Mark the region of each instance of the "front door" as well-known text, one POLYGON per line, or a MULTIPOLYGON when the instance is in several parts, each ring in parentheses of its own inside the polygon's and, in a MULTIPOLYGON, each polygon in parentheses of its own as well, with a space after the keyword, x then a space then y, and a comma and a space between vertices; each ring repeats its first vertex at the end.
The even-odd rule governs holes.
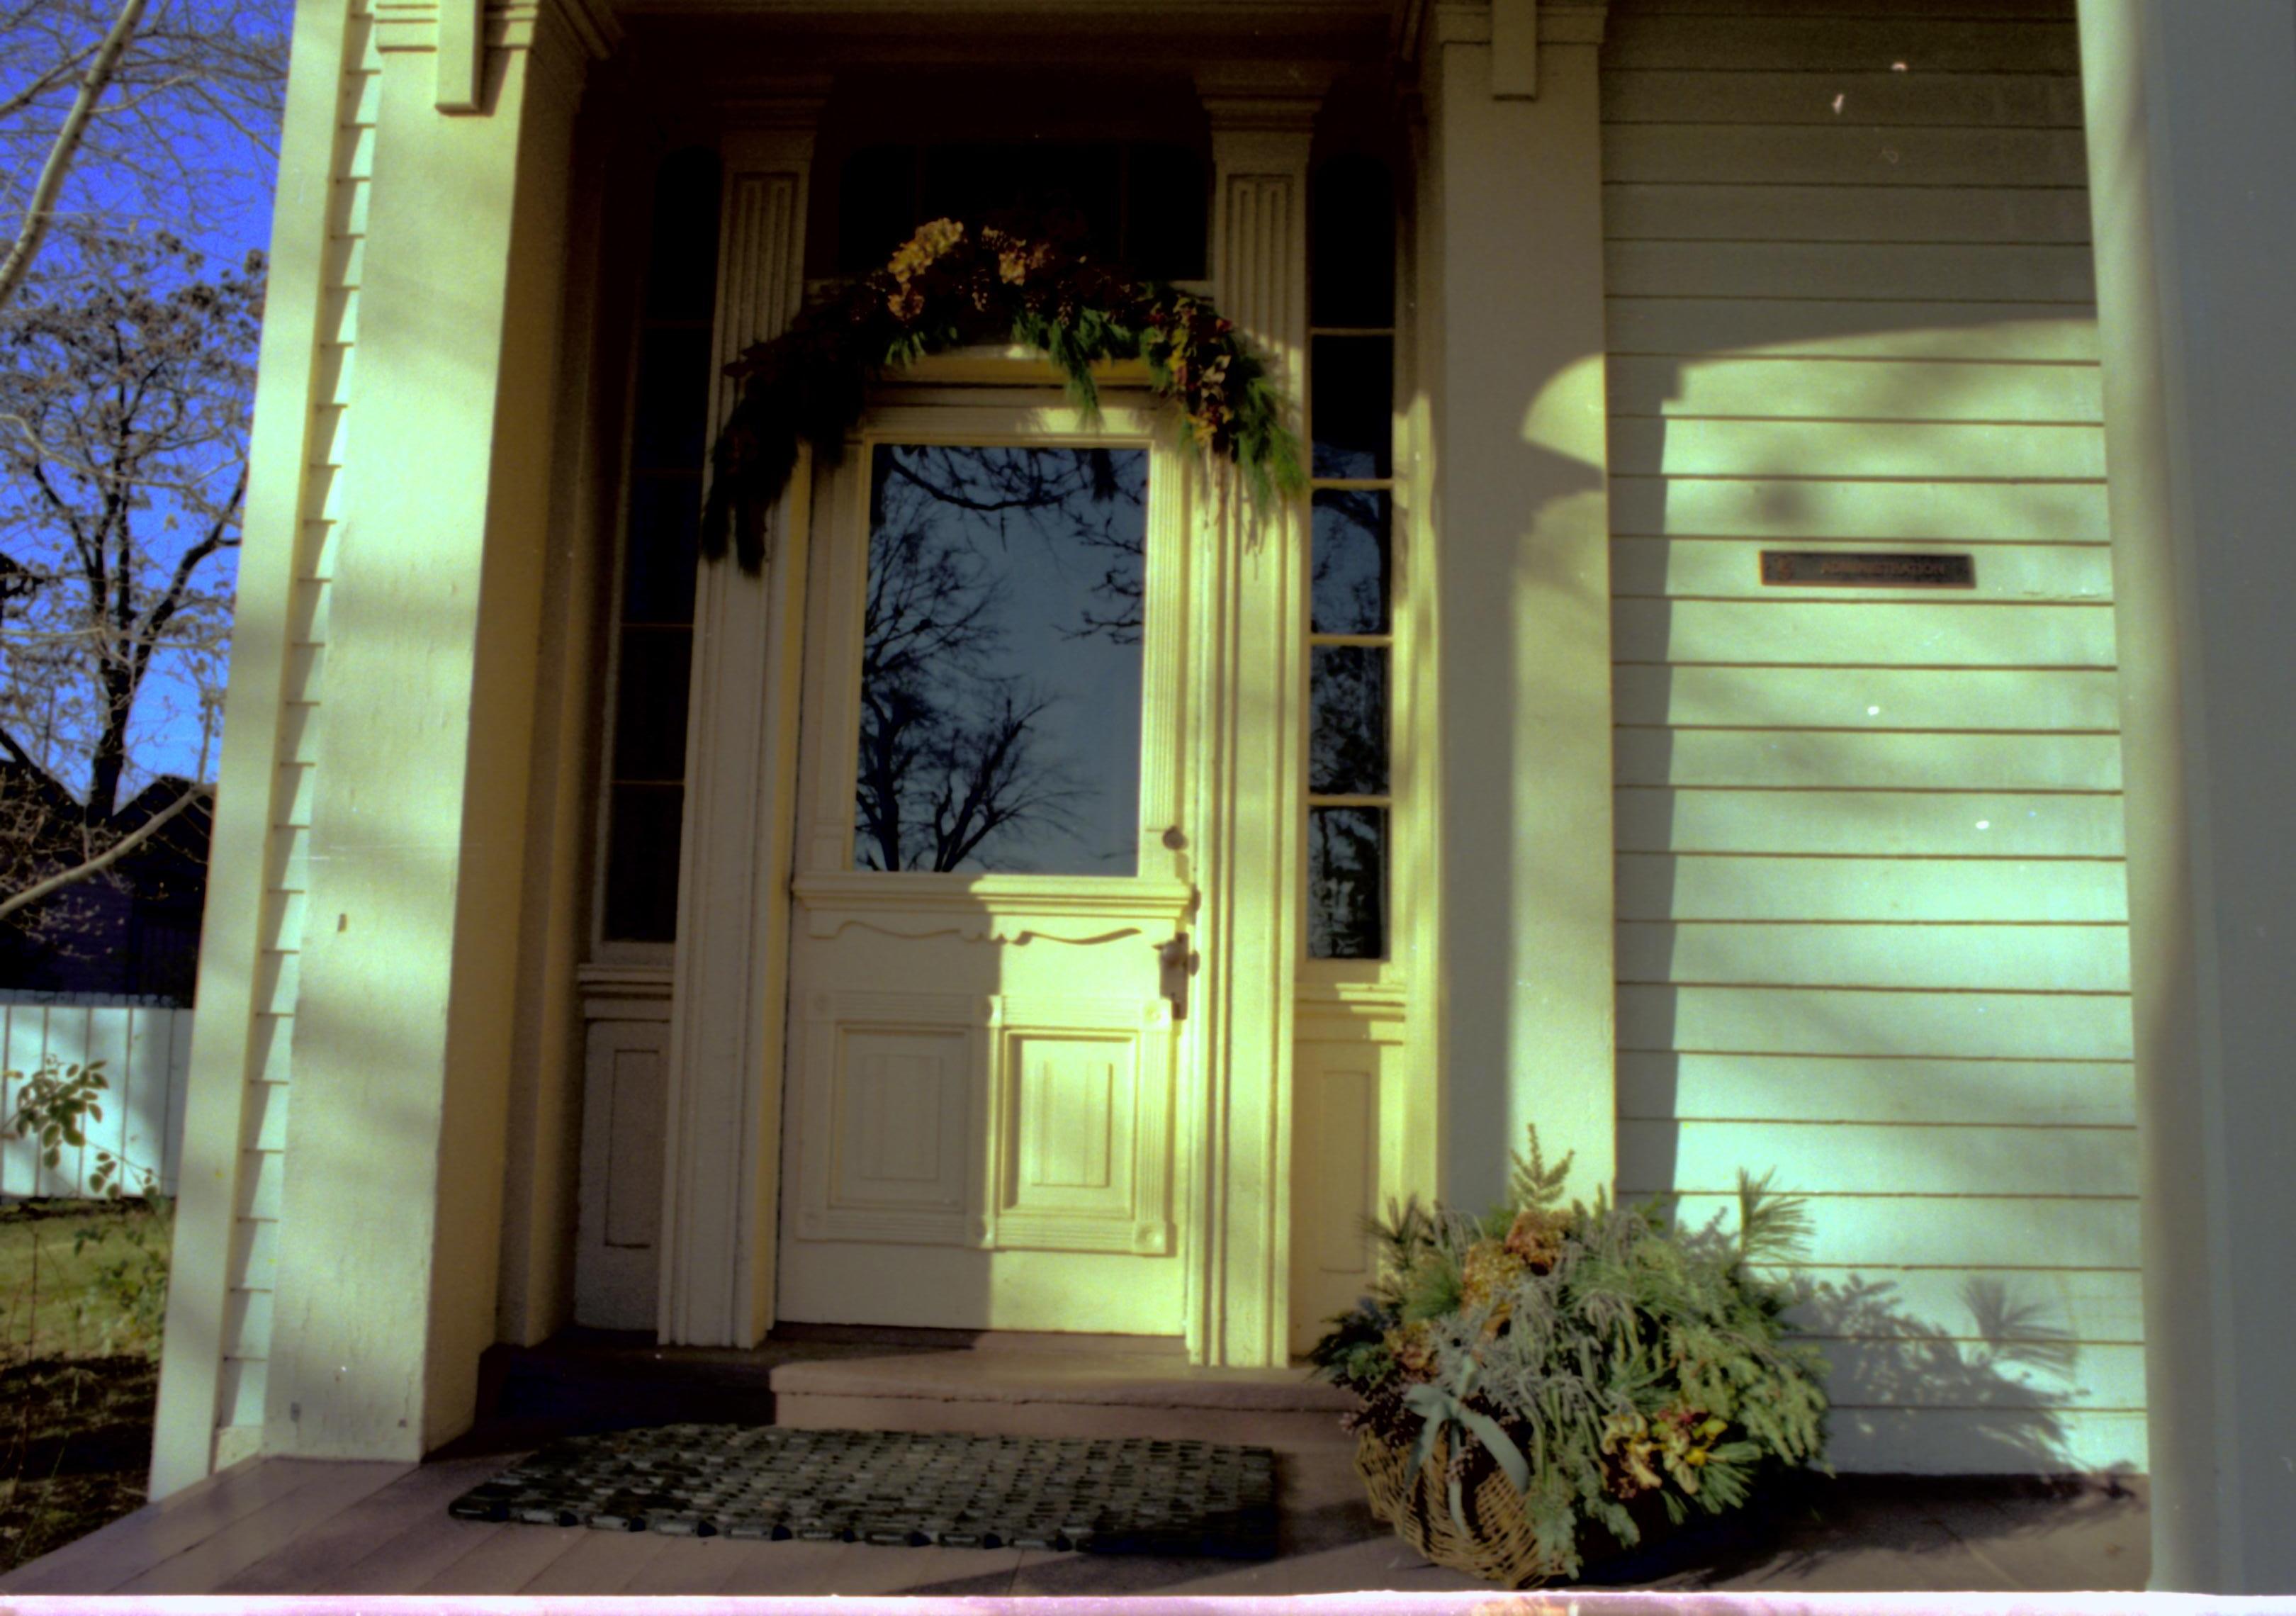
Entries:
POLYGON ((1184 710, 1187 636, 1187 474, 1162 419, 1112 403, 1092 422, 1045 390, 1007 386, 877 409, 816 499, 791 927, 776 1311, 783 1320, 1179 1336, 1185 1325, 1185 1211, 1201 1122, 1184 1052, 1189 920, 1197 902, 1182 810, 1190 755, 1184 710))

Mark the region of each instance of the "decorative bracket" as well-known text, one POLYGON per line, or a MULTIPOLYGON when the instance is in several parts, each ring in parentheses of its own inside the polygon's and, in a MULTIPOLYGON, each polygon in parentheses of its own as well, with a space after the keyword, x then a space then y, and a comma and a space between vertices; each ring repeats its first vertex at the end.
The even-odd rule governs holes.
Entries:
POLYGON ((444 113, 472 113, 481 110, 484 88, 486 0, 439 0, 436 65, 436 109, 444 113))
POLYGON ((1538 0, 1492 0, 1490 25, 1491 57, 1490 91, 1495 99, 1535 99, 1537 91, 1538 0))
POLYGON ((1489 49, 1489 94, 1496 100, 1534 100, 1538 94, 1538 62, 1540 45, 1600 45, 1604 37, 1609 0, 1410 0, 1397 10, 1392 45, 1398 62, 1417 64, 1428 46, 1487 45, 1489 49))

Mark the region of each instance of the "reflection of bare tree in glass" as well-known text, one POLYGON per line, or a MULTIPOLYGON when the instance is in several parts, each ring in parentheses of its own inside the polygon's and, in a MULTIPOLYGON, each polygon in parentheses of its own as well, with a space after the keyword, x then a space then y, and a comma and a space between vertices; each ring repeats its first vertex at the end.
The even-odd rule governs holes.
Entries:
MULTIPOLYGON (((915 445, 899 449, 890 462, 894 477, 939 503, 976 514, 1000 518, 1021 513, 1058 513, 1063 535, 1103 568, 1090 589, 1108 603, 1105 611, 1084 610, 1068 635, 1100 635, 1113 644, 1136 644, 1144 621, 1145 455, 1098 447, 1047 452, 915 445)), ((1046 525, 1028 524, 1041 538, 1046 525)), ((1056 562, 1070 558, 1048 551, 1056 562)))
POLYGON ((1314 496, 1315 539, 1310 584, 1315 628, 1324 633, 1381 633, 1387 629, 1387 534, 1391 496, 1383 490, 1320 489, 1314 496))
MULTIPOLYGON (((1000 557, 1018 536, 1037 541, 1019 563, 1032 568, 1074 561, 1073 549, 1127 550, 1123 507, 1132 505, 1131 633, 1137 634, 1139 521, 1145 475, 1129 477, 1108 452, 906 446, 877 452, 868 595, 865 610, 859 748, 856 804, 857 860, 866 869, 951 871, 970 861, 994 868, 997 833, 1026 826, 1066 827, 1070 805, 1092 793, 1058 759, 1043 756, 1041 720, 1057 701, 1037 680, 1004 669, 1010 649, 1002 610, 1017 591, 1000 557)), ((1052 625, 1063 635, 1103 634, 1121 644, 1121 610, 1103 615, 1086 608, 1076 626, 1052 625)), ((1124 600, 1120 562, 1091 589, 1124 600)))
POLYGON ((1317 808, 1310 812, 1308 918, 1310 957, 1322 958, 1377 958, 1384 956, 1384 873, 1385 812, 1380 808, 1317 808))

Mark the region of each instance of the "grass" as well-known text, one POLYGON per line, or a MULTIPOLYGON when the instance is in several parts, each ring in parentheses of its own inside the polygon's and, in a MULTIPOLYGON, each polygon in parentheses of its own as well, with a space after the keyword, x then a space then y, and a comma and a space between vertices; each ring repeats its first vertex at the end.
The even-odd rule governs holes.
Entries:
POLYGON ((0 1364, 31 1358, 108 1356, 135 1347, 127 1322, 98 1284, 97 1268, 130 1252, 125 1238, 133 1224, 150 1224, 152 1215, 137 1202, 37 1201, 0 1206, 0 1364), (83 1238, 108 1235, 102 1243, 74 1248, 83 1238))
POLYGON ((123 1259, 140 1260, 131 1236, 153 1233, 155 1215, 139 1203, 44 1200, 0 1205, 0 1571, 39 1556, 138 1507, 145 1499, 157 1377, 156 1341, 144 1342, 99 1270, 123 1259), (101 1234, 101 1244, 81 1239, 101 1234))

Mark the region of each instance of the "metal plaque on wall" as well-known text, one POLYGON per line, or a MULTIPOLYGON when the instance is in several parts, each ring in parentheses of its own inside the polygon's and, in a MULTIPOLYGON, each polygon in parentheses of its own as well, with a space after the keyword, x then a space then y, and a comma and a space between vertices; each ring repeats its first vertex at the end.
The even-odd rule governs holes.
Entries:
POLYGON ((1767 551, 1759 552, 1761 580, 1764 585, 1789 585, 1882 587, 1975 587, 1973 556, 1966 554, 1926 554, 1767 551))

